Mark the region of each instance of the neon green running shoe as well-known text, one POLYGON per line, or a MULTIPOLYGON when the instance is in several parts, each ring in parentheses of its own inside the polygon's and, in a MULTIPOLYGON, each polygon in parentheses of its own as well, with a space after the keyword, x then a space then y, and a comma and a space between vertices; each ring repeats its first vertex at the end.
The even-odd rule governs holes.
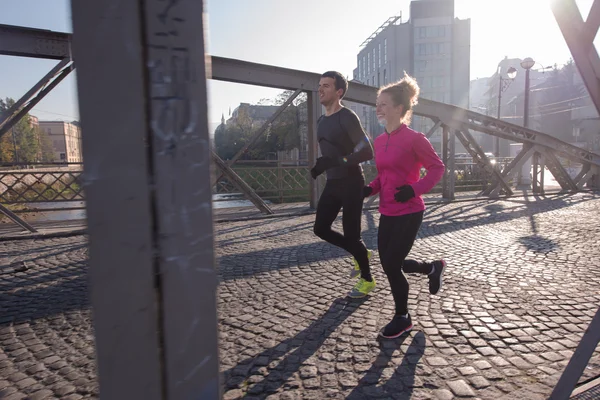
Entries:
MULTIPOLYGON (((355 278, 359 276, 360 276, 360 268, 358 263, 356 259, 353 257, 354 266, 350 273, 350 278, 355 278)), ((372 258, 372 254, 373 254, 372 250, 367 250, 368 259, 370 260, 372 258)))
POLYGON ((363 278, 360 278, 352 290, 348 293, 348 297, 355 298, 362 298, 368 295, 371 291, 375 289, 376 285, 376 282, 374 278, 371 282, 367 281, 363 278))

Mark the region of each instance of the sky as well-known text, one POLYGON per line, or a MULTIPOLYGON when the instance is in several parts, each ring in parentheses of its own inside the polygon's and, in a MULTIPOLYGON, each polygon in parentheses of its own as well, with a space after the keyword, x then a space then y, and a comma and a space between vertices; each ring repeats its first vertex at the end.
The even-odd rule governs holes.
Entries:
MULTIPOLYGON (((356 57, 361 43, 391 16, 402 14, 403 22, 409 18, 409 0, 379 0, 371 2, 355 0, 205 0, 208 16, 207 52, 212 55, 314 72, 337 70, 350 77, 356 65, 356 57)), ((532 57, 538 64, 534 68, 565 63, 571 56, 549 6, 550 0, 455 0, 455 17, 471 19, 471 79, 492 76, 503 57, 516 58, 532 57)), ((0 0, 0 24, 17 25, 56 31, 72 32, 70 0, 0 0)), ((17 57, 0 56, 0 98, 11 97, 17 100, 55 65, 56 61, 17 57)), ((274 97, 281 91, 267 88, 223 82, 209 81, 209 118, 211 130, 241 102, 255 103, 261 99, 274 97)), ((30 112, 42 120, 77 120, 76 69, 30 112)), ((585 19, 594 0, 576 0, 585 19)))

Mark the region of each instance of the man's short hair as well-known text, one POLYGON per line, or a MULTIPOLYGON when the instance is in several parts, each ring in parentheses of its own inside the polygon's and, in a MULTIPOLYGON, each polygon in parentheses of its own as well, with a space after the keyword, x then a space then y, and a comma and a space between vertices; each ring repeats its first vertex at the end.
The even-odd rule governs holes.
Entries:
POLYGON ((342 96, 341 94, 340 99, 344 97, 347 91, 348 87, 348 83, 346 78, 340 73, 336 71, 327 71, 320 76, 323 78, 330 78, 334 79, 335 85, 335 89, 336 91, 340 89, 344 90, 343 91, 342 96))

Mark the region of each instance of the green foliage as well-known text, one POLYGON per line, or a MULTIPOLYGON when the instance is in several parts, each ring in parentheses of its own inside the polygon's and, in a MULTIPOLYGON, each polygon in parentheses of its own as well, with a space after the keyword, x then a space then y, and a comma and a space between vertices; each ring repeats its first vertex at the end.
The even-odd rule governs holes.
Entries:
MULTIPOLYGON (((46 133, 41 131, 39 128, 30 124, 30 115, 26 114, 23 118, 14 125, 0 140, 0 162, 6 163, 19 162, 28 162, 53 161, 53 151, 51 142, 46 133)), ((5 112, 14 105, 15 101, 9 97, 4 100, 0 98, 0 114, 5 112)))
MULTIPOLYGON (((251 146, 242 158, 252 160, 260 160, 275 159, 278 151, 288 151, 300 146, 299 119, 299 106, 305 101, 305 97, 302 93, 290 104, 262 134, 258 140, 251 146)), ((284 91, 274 99, 262 99, 257 106, 240 106, 237 111, 237 117, 230 120, 228 124, 219 126, 215 132, 214 142, 217 154, 225 160, 230 159, 247 143, 261 127, 266 120, 261 118, 257 119, 252 116, 248 109, 263 106, 281 106, 291 95, 293 91, 284 91)))

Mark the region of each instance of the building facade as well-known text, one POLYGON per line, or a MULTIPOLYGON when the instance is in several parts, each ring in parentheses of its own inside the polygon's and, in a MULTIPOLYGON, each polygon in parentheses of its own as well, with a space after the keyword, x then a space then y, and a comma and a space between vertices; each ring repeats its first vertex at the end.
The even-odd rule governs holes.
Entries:
MULTIPOLYGON (((416 78, 422 91, 419 97, 467 108, 469 107, 470 71, 470 19, 460 20, 454 17, 454 0, 414 0, 410 6, 410 19, 404 23, 401 16, 391 17, 364 42, 357 58, 357 67, 354 71, 354 79, 364 84, 379 87, 401 80, 405 72, 416 78)), ((375 137, 383 131, 376 119, 374 107, 357 106, 359 116, 365 127, 375 137)), ((413 117, 412 128, 426 133, 433 126, 433 122, 425 118, 413 117)), ((435 148, 440 151, 440 132, 431 138, 435 148)))
POLYGON ((83 161, 81 146, 81 130, 78 124, 61 121, 39 121, 39 128, 49 136, 54 152, 54 162, 78 163, 83 161))

